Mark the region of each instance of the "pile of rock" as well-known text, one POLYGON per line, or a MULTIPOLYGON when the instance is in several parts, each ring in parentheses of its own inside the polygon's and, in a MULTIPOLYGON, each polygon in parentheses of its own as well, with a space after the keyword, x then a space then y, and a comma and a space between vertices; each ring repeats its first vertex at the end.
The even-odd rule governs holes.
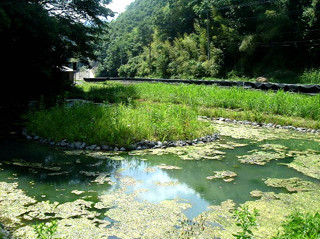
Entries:
POLYGON ((158 141, 154 141, 144 140, 140 141, 135 144, 130 145, 127 147, 119 146, 97 145, 89 145, 84 142, 69 142, 65 139, 59 142, 56 142, 50 139, 45 139, 40 137, 36 135, 31 135, 24 131, 23 134, 28 140, 32 140, 48 144, 54 146, 64 147, 67 148, 81 150, 106 151, 130 151, 135 150, 154 149, 159 148, 178 147, 190 145, 202 144, 214 141, 220 138, 218 134, 208 135, 197 139, 191 140, 165 141, 163 142, 158 141))

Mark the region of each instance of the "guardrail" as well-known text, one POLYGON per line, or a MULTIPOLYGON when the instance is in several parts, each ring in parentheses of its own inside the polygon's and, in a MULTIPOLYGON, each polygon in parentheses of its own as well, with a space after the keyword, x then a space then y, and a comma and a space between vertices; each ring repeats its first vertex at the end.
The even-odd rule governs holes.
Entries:
POLYGON ((193 80, 171 79, 158 79, 136 78, 112 77, 99 77, 97 78, 84 78, 85 81, 90 82, 94 82, 113 81, 117 80, 118 81, 127 81, 150 82, 174 83, 192 84, 202 85, 215 85, 227 87, 233 87, 233 86, 246 88, 249 89, 270 90, 276 91, 280 90, 299 93, 314 94, 320 94, 320 85, 312 85, 292 84, 270 83, 251 82, 241 81, 204 80, 193 80))

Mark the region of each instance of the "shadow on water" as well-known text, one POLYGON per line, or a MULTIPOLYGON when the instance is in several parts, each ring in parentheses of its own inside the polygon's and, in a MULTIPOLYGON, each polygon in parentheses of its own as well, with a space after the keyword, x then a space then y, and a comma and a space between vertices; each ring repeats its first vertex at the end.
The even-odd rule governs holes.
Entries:
POLYGON ((71 192, 74 190, 88 192, 84 194, 94 200, 98 197, 97 192, 106 191, 110 190, 111 185, 106 184, 100 185, 92 182, 101 174, 108 175, 112 175, 121 166, 120 162, 108 160, 95 160, 84 155, 67 155, 62 151, 41 144, 29 142, 13 142, 4 142, 0 144, 0 168, 5 169, 0 172, 0 181, 14 182, 18 182, 20 188, 26 191, 29 196, 33 196, 40 201, 44 200, 57 201, 61 203, 78 199, 78 195, 71 192))

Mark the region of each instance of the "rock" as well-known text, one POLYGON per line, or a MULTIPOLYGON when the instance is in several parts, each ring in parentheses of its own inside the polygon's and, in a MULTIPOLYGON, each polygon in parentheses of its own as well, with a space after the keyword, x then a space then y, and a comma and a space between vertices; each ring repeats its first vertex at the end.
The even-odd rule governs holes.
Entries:
POLYGON ((120 148, 116 147, 112 150, 117 151, 119 151, 119 149, 120 148))
POLYGON ((68 142, 67 144, 66 140, 63 140, 59 143, 57 144, 61 146, 64 147, 68 146, 68 142))
POLYGON ((152 148, 157 144, 155 142, 151 141, 149 141, 147 145, 151 148, 152 148))
POLYGON ((137 145, 135 144, 130 145, 128 146, 128 150, 137 150, 137 145))
POLYGON ((256 82, 263 83, 268 83, 269 82, 267 78, 263 77, 258 77, 256 80, 256 82))
POLYGON ((110 149, 110 147, 106 145, 102 145, 101 148, 101 149, 105 151, 109 151, 110 149))
POLYGON ((186 143, 188 145, 192 145, 192 140, 187 140, 186 143))
POLYGON ((89 150, 93 150, 98 146, 96 145, 90 145, 92 146, 87 146, 86 149, 89 150))
POLYGON ((39 140, 41 138, 38 136, 34 136, 33 139, 35 140, 39 140))
POLYGON ((100 145, 99 147, 98 145, 94 150, 96 151, 100 151, 101 149, 100 145))
POLYGON ((81 149, 85 148, 86 144, 81 142, 74 142, 73 145, 74 143, 74 148, 77 149, 81 149))
POLYGON ((121 146, 120 151, 126 151, 126 148, 122 147, 121 146))
POLYGON ((29 140, 32 140, 32 137, 29 135, 28 135, 25 137, 29 140))

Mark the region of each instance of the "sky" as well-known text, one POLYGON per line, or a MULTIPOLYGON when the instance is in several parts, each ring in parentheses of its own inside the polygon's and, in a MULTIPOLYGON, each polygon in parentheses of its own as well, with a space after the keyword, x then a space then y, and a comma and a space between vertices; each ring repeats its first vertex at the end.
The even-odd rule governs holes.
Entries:
POLYGON ((107 6, 109 8, 115 12, 118 12, 119 14, 125 11, 126 6, 127 6, 132 2, 135 0, 113 0, 112 3, 107 6))

